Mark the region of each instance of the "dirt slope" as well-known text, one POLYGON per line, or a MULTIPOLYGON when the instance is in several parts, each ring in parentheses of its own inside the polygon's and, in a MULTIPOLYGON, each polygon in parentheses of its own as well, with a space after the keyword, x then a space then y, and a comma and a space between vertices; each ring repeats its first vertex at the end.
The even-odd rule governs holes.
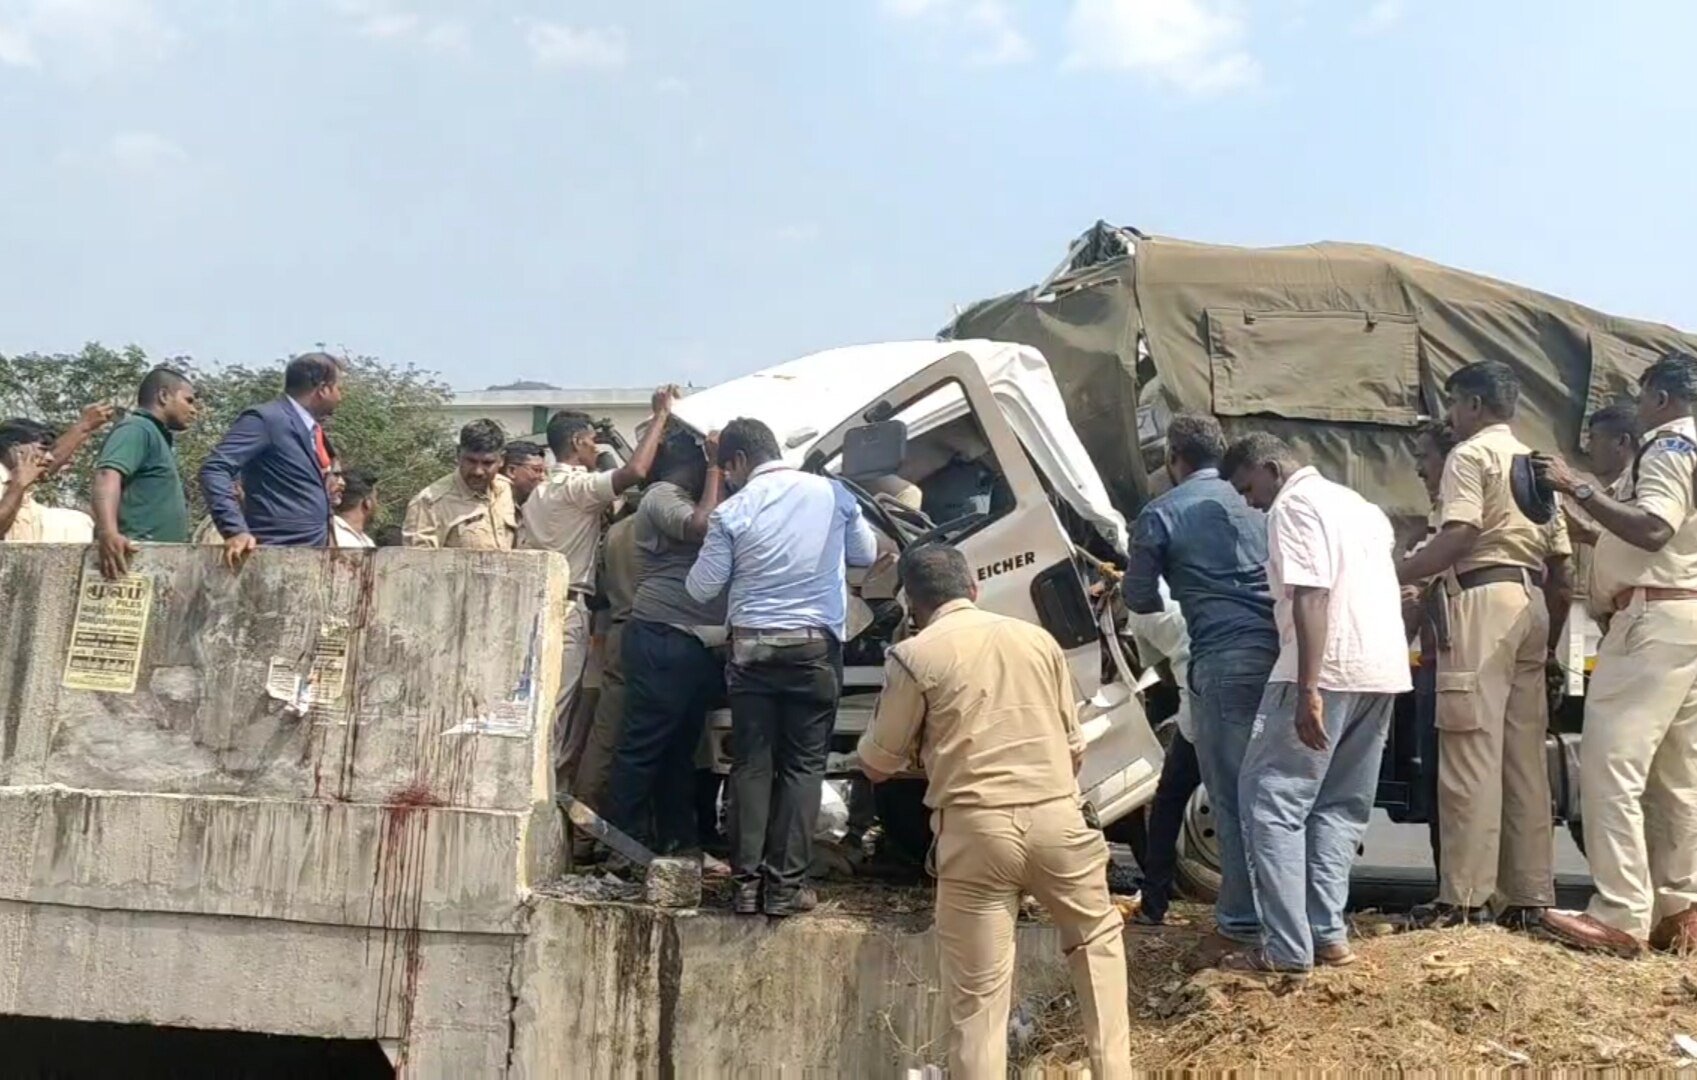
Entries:
MULTIPOLYGON (((1321 971, 1303 985, 1263 983, 1208 970, 1190 974, 1188 961, 1204 927, 1132 929, 1128 937, 1134 1064, 1150 1071, 1245 1069, 1449 1070, 1516 1068, 1680 1068, 1697 1075, 1697 1058, 1687 1057, 1675 1045, 1675 1036, 1697 1037, 1697 960, 1656 957, 1631 962, 1578 954, 1551 943, 1494 929, 1371 935, 1355 943, 1361 960, 1353 967, 1321 971)), ((1052 1066, 1083 1058, 1075 1008, 1064 995, 1033 1020, 1031 1037, 1020 1056, 1027 1065, 1052 1066)))

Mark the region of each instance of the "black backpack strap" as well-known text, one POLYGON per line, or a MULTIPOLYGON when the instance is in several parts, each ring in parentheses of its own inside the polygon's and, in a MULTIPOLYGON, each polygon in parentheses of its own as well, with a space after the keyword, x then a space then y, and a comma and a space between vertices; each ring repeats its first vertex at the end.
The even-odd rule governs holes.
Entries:
POLYGON ((1697 442, 1680 432, 1668 431, 1657 434, 1654 438, 1647 441, 1639 448, 1634 458, 1631 471, 1633 490, 1635 496, 1640 473, 1641 460, 1652 448, 1665 448, 1688 453, 1697 453, 1697 442))

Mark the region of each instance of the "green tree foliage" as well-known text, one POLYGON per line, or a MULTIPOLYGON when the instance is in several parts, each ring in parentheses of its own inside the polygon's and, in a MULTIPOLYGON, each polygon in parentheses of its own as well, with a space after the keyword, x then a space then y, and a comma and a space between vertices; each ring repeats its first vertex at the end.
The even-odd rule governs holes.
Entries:
MULTIPOLYGON (((347 468, 373 469, 379 476, 380 523, 400 519, 408 499, 454 467, 454 437, 444 417, 450 390, 433 374, 413 367, 389 365, 375 357, 348 358, 344 400, 325 430, 347 468)), ((0 416, 26 415, 61 428, 74 421, 86 405, 105 401, 133 408, 140 379, 156 364, 136 345, 117 351, 92 343, 76 354, 0 356, 0 416)), ((180 462, 196 515, 203 513, 195 477, 204 460, 240 411, 281 395, 285 359, 257 366, 225 365, 202 368, 184 356, 162 361, 193 378, 201 405, 200 422, 177 440, 180 462)), ((85 505, 98 436, 45 497, 64 505, 85 505)))

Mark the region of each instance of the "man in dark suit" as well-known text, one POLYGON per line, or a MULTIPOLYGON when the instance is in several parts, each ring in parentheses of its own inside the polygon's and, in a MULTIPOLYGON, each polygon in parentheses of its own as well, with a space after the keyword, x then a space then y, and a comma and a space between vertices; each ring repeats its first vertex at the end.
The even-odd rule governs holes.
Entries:
POLYGON ((327 546, 332 512, 327 483, 332 458, 321 426, 342 400, 342 363, 327 353, 315 352, 296 357, 286 366, 284 397, 243 411, 204 464, 199 474, 205 500, 216 526, 225 539, 226 560, 237 566, 257 546, 327 546), (240 478, 246 501, 238 501, 233 488, 240 478))

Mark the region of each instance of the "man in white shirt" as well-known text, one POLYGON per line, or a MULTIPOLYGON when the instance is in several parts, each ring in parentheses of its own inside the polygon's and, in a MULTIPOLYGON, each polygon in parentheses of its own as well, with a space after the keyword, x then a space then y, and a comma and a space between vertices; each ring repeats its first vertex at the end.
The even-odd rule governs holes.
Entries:
POLYGON ((570 578, 568 590, 572 600, 566 614, 563 663, 552 728, 552 751, 557 791, 572 792, 578 786, 576 775, 593 719, 575 707, 589 658, 591 631, 588 601, 595 593, 598 550, 606 524, 606 512, 622 493, 646 480, 669 419, 672 400, 682 395, 674 384, 657 389, 652 398, 653 414, 630 460, 618 469, 599 471, 595 422, 584 412, 556 413, 547 424, 547 441, 555 462, 525 502, 518 538, 519 549, 557 551, 568 560, 570 578))
POLYGON ((1226 958, 1221 967, 1248 972, 1305 973, 1318 963, 1338 966, 1352 961, 1343 914, 1355 852, 1368 825, 1395 696, 1412 689, 1399 603, 1393 529, 1384 513, 1351 490, 1300 464, 1290 448, 1272 435, 1256 432, 1232 446, 1220 468, 1253 507, 1267 511, 1269 579, 1281 647, 1256 717, 1238 788, 1246 846, 1262 929, 1262 947, 1226 958))
POLYGON ((338 548, 374 548, 376 545, 367 532, 377 513, 375 474, 367 470, 348 470, 342 474, 342 490, 332 521, 332 544, 338 548))

